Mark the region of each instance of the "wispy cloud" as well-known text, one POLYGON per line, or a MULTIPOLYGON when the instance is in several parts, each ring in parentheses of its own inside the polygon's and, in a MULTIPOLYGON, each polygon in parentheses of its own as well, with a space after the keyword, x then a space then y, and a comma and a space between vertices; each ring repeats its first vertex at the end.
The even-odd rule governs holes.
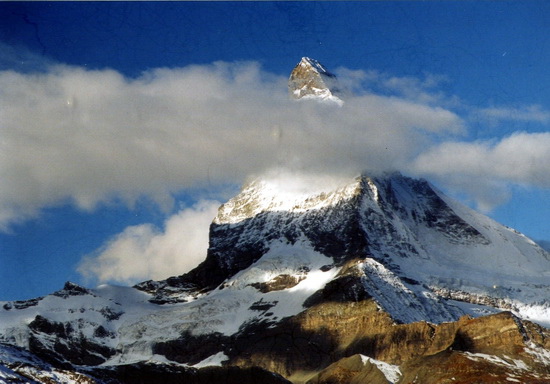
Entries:
POLYGON ((441 87, 451 82, 447 76, 438 74, 424 73, 419 77, 407 76, 397 76, 384 72, 376 70, 350 70, 346 68, 339 68, 336 72, 343 83, 345 89, 351 90, 352 92, 361 93, 367 90, 381 94, 390 95, 411 101, 429 105, 449 106, 458 104, 457 98, 446 94, 441 87))
POLYGON ((216 214, 220 203, 215 201, 202 201, 192 207, 184 209, 166 220, 162 229, 157 228, 149 224, 128 227, 121 233, 109 240, 104 247, 83 259, 78 268, 79 272, 89 279, 96 279, 100 282, 115 282, 131 284, 147 279, 161 279, 186 272, 205 259, 208 246, 208 228, 216 214))
POLYGON ((417 157, 409 168, 415 172, 439 178, 450 184, 470 193, 478 201, 480 208, 487 210, 503 202, 506 198, 506 185, 510 183, 545 188, 550 188, 550 133, 534 133, 520 132, 499 140, 476 142, 447 142, 434 146, 417 157))
POLYGON ((27 73, 39 71, 46 71, 51 66, 55 64, 52 60, 45 56, 39 54, 34 51, 30 50, 24 46, 18 46, 10 45, 0 41, 0 71, 3 70, 15 69, 19 72, 27 73))
POLYGON ((546 123, 550 122, 550 111, 539 105, 527 105, 529 106, 513 107, 491 107, 478 109, 474 113, 475 116, 492 124, 496 124, 502 121, 532 122, 539 123, 546 123))

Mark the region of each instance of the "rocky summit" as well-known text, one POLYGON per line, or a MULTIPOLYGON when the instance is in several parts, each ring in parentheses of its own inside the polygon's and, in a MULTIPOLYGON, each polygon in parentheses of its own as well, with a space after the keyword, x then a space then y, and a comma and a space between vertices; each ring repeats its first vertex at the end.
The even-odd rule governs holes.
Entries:
POLYGON ((292 98, 297 99, 311 99, 320 100, 326 102, 332 102, 341 105, 343 102, 339 96, 340 91, 338 85, 337 79, 335 75, 326 70, 324 66, 316 60, 304 56, 291 73, 288 83, 289 92, 292 98))
POLYGON ((131 287, 104 285, 91 289, 69 282, 52 294, 29 301, 0 302, 0 382, 77 383, 337 383, 550 383, 550 254, 528 238, 451 199, 428 182, 395 173, 363 175, 345 182, 315 183, 300 175, 283 173, 254 180, 220 208, 210 227, 210 243, 205 260, 190 272, 160 281, 146 281, 131 287))

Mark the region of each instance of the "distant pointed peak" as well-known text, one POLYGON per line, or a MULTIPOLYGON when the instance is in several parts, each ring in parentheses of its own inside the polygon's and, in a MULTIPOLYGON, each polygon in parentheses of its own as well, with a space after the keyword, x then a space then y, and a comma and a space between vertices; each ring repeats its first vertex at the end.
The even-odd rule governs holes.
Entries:
POLYGON ((307 66, 311 67, 317 71, 317 72, 325 74, 329 76, 334 76, 333 74, 329 73, 327 69, 318 61, 314 59, 307 57, 303 57, 298 65, 303 66, 307 66))
POLYGON ((296 99, 313 99, 323 101, 330 101, 342 106, 343 102, 337 95, 339 92, 336 76, 331 73, 317 60, 307 57, 303 57, 300 61, 294 68, 290 75, 288 83, 290 96, 296 99))

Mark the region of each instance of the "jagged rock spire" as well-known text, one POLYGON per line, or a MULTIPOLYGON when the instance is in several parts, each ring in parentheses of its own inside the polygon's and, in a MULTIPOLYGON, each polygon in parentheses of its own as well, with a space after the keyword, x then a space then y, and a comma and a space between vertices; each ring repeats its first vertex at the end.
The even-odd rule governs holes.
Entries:
POLYGON ((296 99, 307 98, 322 100, 328 100, 341 104, 344 102, 336 95, 339 93, 337 85, 337 80, 335 75, 326 70, 324 66, 316 60, 307 57, 303 57, 290 74, 288 85, 290 96, 296 99))

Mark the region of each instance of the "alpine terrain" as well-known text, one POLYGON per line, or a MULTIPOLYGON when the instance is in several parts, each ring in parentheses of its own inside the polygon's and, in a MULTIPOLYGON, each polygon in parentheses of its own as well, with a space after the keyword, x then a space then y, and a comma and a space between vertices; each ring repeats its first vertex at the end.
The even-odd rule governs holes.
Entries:
MULTIPOLYGON (((91 289, 68 282, 59 291, 30 301, 0 302, 0 382, 77 383, 411 383, 550 383, 550 274, 550 254, 528 238, 447 197, 428 182, 410 178, 398 173, 364 174, 337 187, 282 173, 276 176, 253 180, 236 196, 221 206, 210 227, 210 244, 205 261, 188 273, 161 281, 146 281, 131 287, 104 285, 91 289)), ((341 104, 335 77, 316 61, 305 57, 294 69, 289 80, 290 93, 296 98, 341 104)))

